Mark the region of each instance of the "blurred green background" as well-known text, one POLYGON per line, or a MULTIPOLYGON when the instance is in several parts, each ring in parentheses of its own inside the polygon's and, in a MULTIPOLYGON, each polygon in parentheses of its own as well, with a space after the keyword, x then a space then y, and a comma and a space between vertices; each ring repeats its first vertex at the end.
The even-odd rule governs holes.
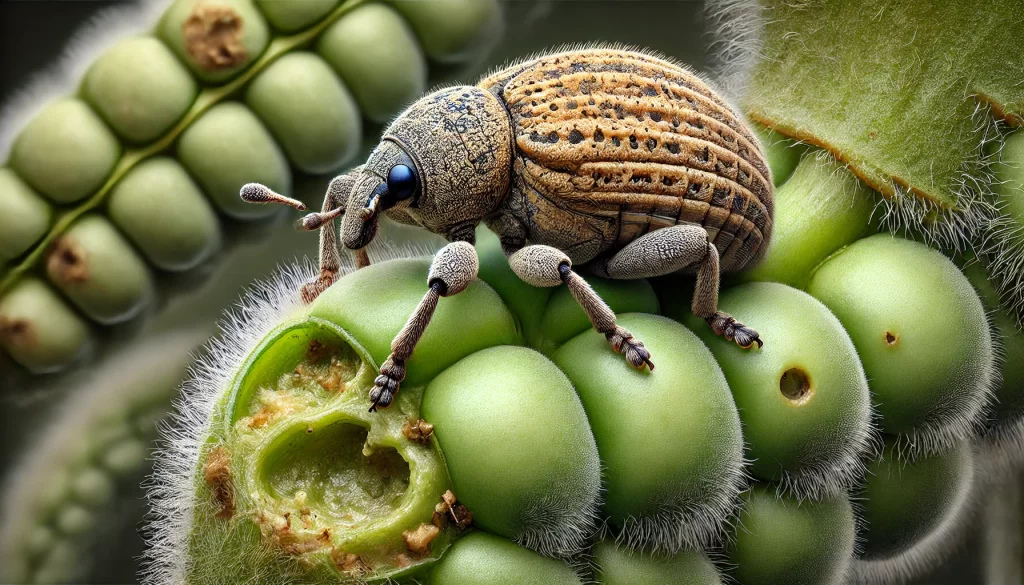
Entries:
MULTIPOLYGON (((119 353, 145 339, 156 339, 182 328, 205 328, 213 334, 215 321, 236 301, 244 287, 271 274, 281 263, 316 255, 317 236, 292 229, 294 214, 284 210, 269 221, 240 224, 222 217, 228 238, 222 250, 210 261, 184 274, 158 275, 159 298, 142 317, 101 331, 101 341, 85 366, 55 375, 29 376, 4 355, 0 356, 0 471, 6 486, 17 479, 15 463, 31 450, 63 404, 87 381, 110 366, 119 353)), ((483 72, 508 61, 566 43, 616 42, 652 48, 701 70, 708 61, 708 35, 702 15, 703 2, 682 0, 503 0, 505 30, 499 41, 476 62, 447 71, 432 82, 455 80, 473 82, 483 72)), ((64 44, 97 11, 124 3, 93 0, 0 1, 0 101, 6 100, 61 55, 64 44)), ((110 523, 113 546, 97 547, 93 582, 133 582, 135 569, 133 560, 142 550, 141 540, 135 533, 145 507, 141 489, 120 500, 110 523)), ((963 551, 921 583, 981 583, 981 564, 986 554, 984 532, 977 521, 963 551)), ((296 176, 294 193, 312 207, 319 207, 329 176, 296 176)), ((380 127, 366 126, 366 149, 373 145, 380 127)), ((396 229, 388 233, 394 239, 418 238, 422 235, 396 229)), ((1012 548, 1017 543, 1002 539, 998 544, 1012 548)), ((1006 513, 999 515, 1007 523, 1015 517, 1006 513)))

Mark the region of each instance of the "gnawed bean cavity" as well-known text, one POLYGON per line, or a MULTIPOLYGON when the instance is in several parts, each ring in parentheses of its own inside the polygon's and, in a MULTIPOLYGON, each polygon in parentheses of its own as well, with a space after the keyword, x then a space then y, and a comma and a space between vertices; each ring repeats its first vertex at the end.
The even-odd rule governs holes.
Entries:
POLYGON ((475 531, 457 541, 429 575, 433 585, 582 585, 583 582, 573 569, 561 561, 545 557, 503 538, 479 531, 475 531))
POLYGON ((57 370, 79 357, 87 347, 91 336, 88 325, 44 282, 34 277, 22 279, 0 299, 0 344, 16 360, 34 373, 43 373, 57 370))
POLYGON ((278 211, 275 207, 248 204, 237 196, 241 186, 249 182, 259 182, 282 194, 291 193, 291 173, 286 159, 271 135, 255 115, 241 103, 227 102, 218 105, 208 111, 182 134, 177 147, 178 158, 222 212, 237 219, 255 219, 265 217, 278 211))
POLYGON ((51 221, 52 211, 48 203, 23 181, 10 168, 0 168, 0 263, 16 258, 26 251, 46 233, 51 221))
POLYGON ((719 309, 756 328, 766 345, 755 350, 745 350, 714 334, 705 321, 690 314, 686 295, 675 308, 675 314, 682 314, 683 321, 707 343, 725 374, 740 413, 752 475, 760 480, 778 482, 799 496, 818 498, 842 493, 858 479, 863 469, 861 459, 869 445, 871 406, 868 382, 853 343, 841 324, 824 305, 806 293, 778 283, 752 283, 723 290, 719 300, 719 309))
POLYGON ((158 36, 185 62, 199 79, 208 83, 222 83, 234 77, 260 56, 268 44, 270 35, 267 25, 259 11, 251 0, 176 0, 163 16, 157 27, 158 36))
POLYGON ((848 496, 844 493, 817 501, 797 499, 777 494, 773 485, 756 484, 744 496, 744 504, 736 526, 735 534, 727 546, 730 574, 739 585, 840 585, 854 551, 855 533, 854 514, 848 496))
POLYGON ((426 90, 427 76, 427 65, 415 35, 404 19, 386 4, 371 3, 361 6, 344 16, 326 30, 317 43, 316 50, 343 80, 354 96, 364 116, 377 123, 385 123, 400 109, 419 97, 426 90))
POLYGON ((211 205, 185 170, 176 160, 166 157, 158 157, 142 162, 127 173, 112 191, 107 203, 111 219, 145 255, 152 264, 164 270, 185 270, 191 268, 211 255, 218 248, 221 238, 219 221, 211 205))
POLYGON ((598 585, 722 585, 722 576, 706 555, 698 550, 687 549, 670 556, 656 556, 637 551, 626 550, 617 546, 613 541, 605 539, 600 541, 594 546, 592 551, 598 585))
POLYGON ((58 203, 70 203, 84 198, 99 188, 114 167, 121 152, 121 146, 112 132, 86 103, 76 98, 64 98, 50 104, 26 125, 14 143, 9 163, 25 181, 45 196, 58 203))
POLYGON ((354 155, 359 147, 362 129, 359 111, 351 94, 323 59, 314 53, 296 52, 282 56, 253 80, 246 93, 245 101, 260 118, 280 143, 291 162, 301 170, 311 173, 323 173, 337 169, 354 155))
POLYGON ((579 334, 555 352, 552 359, 573 383, 582 402, 600 454, 604 480, 604 510, 619 541, 625 546, 672 552, 709 545, 718 536, 740 490, 743 461, 743 441, 739 418, 724 376, 711 353, 697 337, 681 325, 663 317, 640 314, 619 315, 618 323, 642 340, 657 359, 655 373, 622 368, 622 356, 609 350, 606 338, 593 330, 579 334))
POLYGON ((881 429, 889 434, 903 435, 915 449, 940 450, 971 434, 991 397, 995 372, 991 335, 984 307, 970 282, 948 258, 927 246, 882 233, 855 242, 820 266, 806 290, 825 304, 838 317, 856 346, 881 416, 881 429))
POLYGON ((83 81, 82 94, 119 135, 127 140, 142 143, 156 139, 182 117, 192 104, 198 92, 198 85, 189 72, 164 44, 152 37, 131 37, 121 41, 109 49, 90 67, 83 81))
POLYGON ((116 323, 130 319, 141 311, 154 293, 151 273, 143 261, 124 238, 105 217, 97 214, 89 214, 78 219, 54 244, 46 261, 47 278, 58 288, 80 309, 95 321, 102 323, 116 323))

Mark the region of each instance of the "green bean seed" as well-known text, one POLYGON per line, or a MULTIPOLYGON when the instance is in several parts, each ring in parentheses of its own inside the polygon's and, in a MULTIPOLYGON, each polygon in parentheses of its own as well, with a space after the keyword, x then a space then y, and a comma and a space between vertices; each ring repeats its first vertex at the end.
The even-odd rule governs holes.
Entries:
POLYGON ((608 351, 607 339, 590 329, 565 343, 551 358, 572 382, 584 406, 600 454, 604 479, 604 509, 613 528, 623 533, 617 539, 625 545, 674 552, 685 546, 696 547, 709 544, 719 531, 740 490, 743 461, 743 440, 738 413, 723 372, 700 339, 681 325, 665 317, 634 313, 619 315, 619 323, 643 341, 654 356, 660 356, 655 375, 622 366, 622 355, 608 351))
POLYGON ((706 322, 690 313, 688 301, 677 303, 676 311, 685 314, 684 322, 707 343, 727 377, 743 423, 751 474, 759 480, 781 482, 801 496, 819 497, 846 490, 856 480, 862 468, 861 457, 868 445, 871 416, 871 398, 867 379, 853 342, 839 321, 822 303, 802 291, 777 283, 749 283, 722 291, 719 309, 756 328, 766 345, 756 350, 746 350, 714 334, 706 322))
POLYGON ((249 0, 176 0, 166 12, 157 27, 158 36, 184 61, 201 80, 211 83, 222 83, 232 78, 260 56, 268 44, 270 35, 267 25, 256 6, 249 0))
POLYGON ((325 31, 318 42, 316 49, 350 88, 363 114, 369 119, 379 123, 387 122, 397 112, 425 91, 427 80, 427 65, 415 34, 403 18, 386 4, 367 4, 357 8, 337 21, 325 31))
POLYGON ((72 504, 65 507, 58 512, 55 522, 58 530, 64 535, 71 536, 80 534, 93 528, 95 523, 95 516, 86 509, 78 505, 72 504))
POLYGON ((483 532, 476 531, 458 540, 435 567, 430 575, 433 585, 581 585, 582 581, 570 567, 561 561, 545 557, 505 539, 483 532))
POLYGON ((450 63, 467 60, 489 35, 493 35, 495 23, 500 19, 500 8, 496 0, 438 0, 430 2, 419 0, 389 0, 393 5, 406 17, 416 32, 428 57, 434 61, 450 63))
POLYGON ((970 445, 964 441, 944 453, 919 457, 911 461, 898 452, 895 441, 888 439, 884 456, 869 465, 863 490, 860 494, 863 522, 861 533, 865 559, 882 559, 905 553, 935 530, 963 504, 965 495, 970 486, 972 459, 970 445))
POLYGON ((736 534, 727 547, 732 576, 739 585, 837 585, 842 582, 854 550, 855 526, 853 510, 846 493, 818 501, 806 500, 800 501, 787 496, 779 497, 772 486, 757 484, 745 496, 745 502, 737 524, 736 534))
POLYGON ((246 102, 267 126, 280 143, 291 161, 301 170, 311 173, 322 173, 337 169, 356 154, 361 141, 362 126, 358 109, 351 94, 323 59, 313 53, 297 52, 285 55, 273 63, 250 84, 245 97, 246 102))
POLYGON ((1002 161, 994 166, 997 181, 993 185, 1006 212, 1016 221, 1019 226, 1024 226, 1024 132, 1016 131, 1005 139, 1001 154, 1002 161))
POLYGON ((113 497, 115 488, 113 482, 107 473, 94 467, 88 467, 81 471, 74 479, 72 485, 72 492, 76 499, 87 506, 95 508, 109 502, 113 497))
POLYGON ((699 551, 687 549, 670 556, 656 556, 643 552, 625 550, 609 540, 601 540, 594 546, 593 551, 599 585, 722 585, 722 578, 718 571, 705 554, 699 551))
POLYGON ((163 43, 153 37, 134 37, 122 40, 111 48, 92 65, 85 76, 82 88, 83 95, 119 135, 130 141, 147 142, 154 140, 180 119, 194 101, 198 91, 197 83, 187 70, 163 43))
POLYGON ((74 361, 87 346, 90 336, 89 328, 83 320, 45 283, 33 277, 25 277, 18 282, 0 300, 0 345, 19 363, 30 370, 37 373, 57 371, 74 361))
POLYGON ((0 263, 17 257, 26 251, 46 233, 51 221, 52 211, 47 202, 19 178, 10 168, 0 168, 0 263))
POLYGON ((338 4, 339 0, 255 0, 256 5, 260 8, 270 25, 284 32, 293 32, 311 25, 318 21, 327 14, 338 4))
POLYGON ((991 334, 984 307, 970 282, 948 258, 927 246, 883 233, 855 242, 820 266, 806 289, 838 317, 856 346, 882 419, 882 430, 892 434, 914 434, 923 448, 939 448, 970 433, 989 398, 994 371, 991 334))
POLYGON ((55 535, 53 531, 50 527, 43 525, 36 525, 32 530, 27 541, 26 546, 28 553, 34 557, 40 555, 52 547, 55 541, 55 535))
POLYGON ((124 439, 110 448, 102 458, 102 465, 117 476, 124 476, 139 469, 145 462, 147 455, 147 449, 144 443, 137 439, 124 439))
POLYGON ((752 127, 757 137, 763 146, 774 185, 778 187, 787 181, 799 163, 803 154, 808 151, 807 146, 792 140, 772 130, 759 125, 753 125, 752 127))
POLYGON ((121 322, 134 317, 143 309, 152 296, 153 286, 151 274, 143 261, 124 238, 104 216, 93 213, 79 218, 55 243, 46 260, 47 276, 74 304, 95 321, 106 324, 121 322))
POLYGON ((99 188, 115 166, 122 148, 114 135, 95 112, 80 99, 66 98, 53 102, 32 119, 17 138, 11 153, 10 164, 28 183, 48 198, 59 203, 70 203, 86 197, 99 188))
POLYGON ((193 124, 182 135, 177 146, 178 158, 199 183, 205 192, 223 212, 237 219, 249 220, 267 217, 278 210, 276 206, 248 204, 238 196, 241 186, 249 182, 259 182, 282 194, 288 194, 291 189, 291 172, 287 161, 268 131, 254 114, 241 103, 227 102, 212 108, 193 124))
POLYGON ((198 187, 178 161, 167 157, 157 157, 143 162, 134 168, 120 180, 111 193, 107 204, 111 218, 155 266, 167 270, 185 270, 193 267, 213 253, 221 241, 220 225, 215 212, 198 187))

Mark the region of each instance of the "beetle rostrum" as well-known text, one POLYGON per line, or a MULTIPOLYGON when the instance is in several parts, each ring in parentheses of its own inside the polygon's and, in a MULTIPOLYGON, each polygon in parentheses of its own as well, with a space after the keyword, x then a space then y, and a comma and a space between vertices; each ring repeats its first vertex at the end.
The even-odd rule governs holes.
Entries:
MULTIPOLYGON (((341 244, 355 252, 358 266, 367 265, 365 248, 376 235, 379 214, 445 236, 451 243, 436 254, 427 293, 396 339, 370 393, 371 410, 390 405, 405 375, 405 365, 442 296, 454 295, 477 276, 477 262, 472 247, 476 226, 482 222, 498 235, 513 272, 533 286, 567 286, 598 332, 634 367, 655 369, 645 345, 616 323, 615 315, 576 270, 612 279, 648 278, 683 270, 697 274, 691 311, 708 322, 713 331, 745 348, 763 344, 756 331, 717 309, 720 272, 740 270, 762 259, 772 232, 773 184, 762 148, 745 122, 703 81, 680 65, 642 52, 613 49, 588 49, 551 54, 515 64, 482 79, 476 86, 445 87, 414 102, 387 129, 366 163, 331 181, 321 212, 307 215, 302 224, 308 229, 321 229, 320 276, 302 289, 308 302, 333 283, 341 261, 332 221, 341 215, 341 244)), ((254 183, 242 187, 241 198, 256 203, 298 203, 254 183)))

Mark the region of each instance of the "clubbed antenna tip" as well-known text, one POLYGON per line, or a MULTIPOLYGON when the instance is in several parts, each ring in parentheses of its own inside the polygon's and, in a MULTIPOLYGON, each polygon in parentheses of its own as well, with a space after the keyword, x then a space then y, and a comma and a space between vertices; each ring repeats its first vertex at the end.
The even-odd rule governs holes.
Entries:
POLYGON ((277 203, 287 205, 301 211, 305 211, 307 208, 305 204, 300 201, 277 193, 262 184, 254 183, 248 183, 243 186, 240 191, 240 195, 241 199, 247 202, 260 204, 271 203, 277 203))

